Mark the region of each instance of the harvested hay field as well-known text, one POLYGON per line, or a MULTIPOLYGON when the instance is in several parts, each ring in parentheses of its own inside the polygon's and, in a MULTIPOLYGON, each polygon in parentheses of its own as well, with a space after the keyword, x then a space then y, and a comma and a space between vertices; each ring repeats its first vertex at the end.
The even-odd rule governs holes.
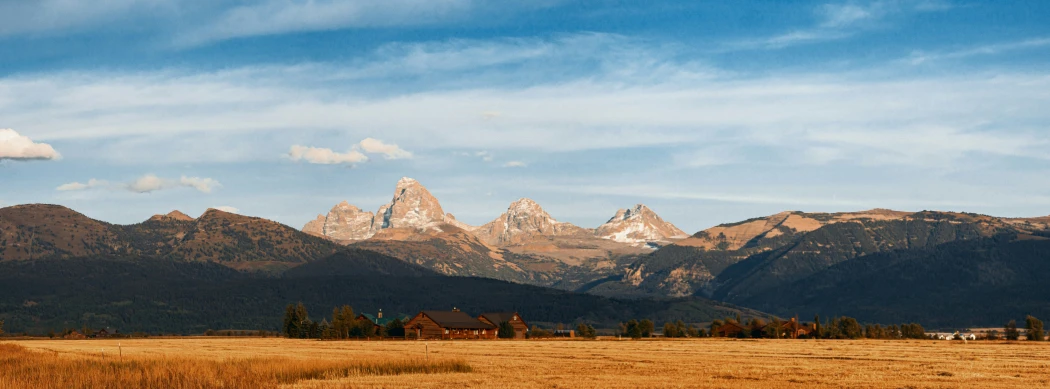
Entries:
MULTIPOLYGON (((1026 388, 1050 386, 1050 344, 990 342, 899 341, 680 340, 520 341, 447 341, 329 342, 276 339, 242 339, 187 338, 168 339, 120 340, 124 360, 169 371, 165 364, 197 366, 190 370, 210 378, 183 387, 388 388, 482 388, 503 387, 526 388, 694 388, 829 388, 852 387, 879 388, 1026 388), (403 367, 380 371, 362 369, 370 363, 403 367), (254 381, 242 385, 229 379, 236 377, 254 381)), ((48 369, 69 369, 77 363, 82 374, 119 362, 117 340, 63 341, 32 341, 0 342, 5 351, 17 347, 36 356, 38 376, 48 369)), ((0 387, 18 387, 26 373, 12 373, 4 352, 0 354, 0 387)), ((123 381, 109 385, 57 385, 51 387, 169 387, 123 381)))

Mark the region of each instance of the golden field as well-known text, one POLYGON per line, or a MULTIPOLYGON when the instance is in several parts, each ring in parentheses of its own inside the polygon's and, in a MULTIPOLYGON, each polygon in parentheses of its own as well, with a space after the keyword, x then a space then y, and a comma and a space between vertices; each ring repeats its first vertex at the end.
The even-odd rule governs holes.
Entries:
MULTIPOLYGON (((187 371, 210 377, 211 381, 190 382, 180 387, 389 388, 501 388, 695 388, 828 388, 851 387, 882 388, 1020 388, 1050 387, 1050 343, 905 341, 726 340, 722 339, 677 340, 445 341, 326 342, 305 340, 233 338, 179 338, 128 340, 30 340, 0 342, 0 353, 18 348, 31 353, 43 369, 73 369, 86 377, 96 370, 134 362, 138 368, 158 372, 138 371, 133 374, 153 374, 157 380, 187 371), (118 355, 118 342, 123 350, 123 363, 118 355), (250 379, 259 379, 256 385, 248 385, 250 379), (93 363, 74 367, 71 363, 93 363)), ((20 387, 7 364, 18 363, 0 354, 0 387, 20 387)), ((156 381, 138 387, 170 387, 156 381)), ((59 385, 51 387, 107 387, 59 385)), ((126 383, 109 387, 133 387, 126 383)))

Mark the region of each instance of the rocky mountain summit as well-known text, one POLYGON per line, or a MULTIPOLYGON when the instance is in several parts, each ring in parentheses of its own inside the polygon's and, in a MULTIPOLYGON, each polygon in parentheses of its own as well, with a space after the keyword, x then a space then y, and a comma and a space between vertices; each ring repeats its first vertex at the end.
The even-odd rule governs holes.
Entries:
POLYGON ((571 224, 557 221, 538 204, 531 199, 523 198, 512 203, 504 213, 494 220, 476 229, 475 234, 488 243, 494 245, 508 245, 521 244, 540 237, 568 236, 588 233, 585 229, 571 224))
POLYGON ((344 201, 334 207, 325 215, 318 215, 316 219, 309 222, 303 227, 303 232, 341 242, 352 242, 372 238, 383 229, 424 229, 445 223, 466 229, 471 228, 457 221, 453 215, 444 213, 438 200, 422 185, 416 180, 405 177, 398 181, 391 201, 383 205, 374 213, 365 211, 344 201))
POLYGON ((681 239, 690 236, 672 224, 665 221, 649 208, 642 204, 638 204, 632 208, 618 210, 617 214, 607 222, 596 229, 595 234, 602 238, 635 245, 646 245, 654 243, 669 243, 674 239, 681 239))
POLYGON ((345 201, 335 206, 326 215, 319 215, 303 227, 303 232, 346 244, 373 238, 388 240, 407 240, 413 234, 450 226, 474 235, 486 244, 497 247, 520 246, 563 238, 575 238, 586 240, 597 238, 635 247, 662 246, 689 236, 671 223, 665 221, 649 208, 640 204, 632 208, 619 210, 615 216, 597 229, 584 228, 565 222, 558 221, 533 200, 522 198, 512 203, 505 212, 489 223, 476 227, 460 222, 451 214, 444 211, 439 202, 418 180, 405 177, 398 181, 392 200, 379 208, 376 213, 365 211, 345 201))

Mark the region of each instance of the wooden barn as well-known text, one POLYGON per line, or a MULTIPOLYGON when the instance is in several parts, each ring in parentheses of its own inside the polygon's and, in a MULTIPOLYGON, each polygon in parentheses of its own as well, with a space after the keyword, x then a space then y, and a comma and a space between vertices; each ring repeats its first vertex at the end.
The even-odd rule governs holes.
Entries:
POLYGON ((750 330, 734 322, 726 322, 714 330, 716 336, 721 337, 726 337, 728 338, 737 337, 743 332, 750 330))
POLYGON ((525 339, 529 329, 528 325, 517 312, 504 312, 502 313, 484 313, 479 315, 478 319, 497 328, 497 337, 499 336, 498 331, 499 325, 504 322, 508 322, 514 329, 514 339, 525 339))
POLYGON ((485 322, 456 309, 452 311, 422 311, 405 324, 405 338, 426 339, 495 339, 497 335, 497 326, 485 322))

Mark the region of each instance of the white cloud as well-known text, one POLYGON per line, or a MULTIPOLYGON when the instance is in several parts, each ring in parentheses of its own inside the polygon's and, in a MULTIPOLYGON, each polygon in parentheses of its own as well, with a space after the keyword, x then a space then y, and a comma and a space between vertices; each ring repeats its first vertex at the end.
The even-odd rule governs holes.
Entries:
POLYGON ((56 188, 57 191, 76 191, 110 186, 108 182, 104 180, 99 180, 92 178, 85 183, 75 182, 65 184, 61 185, 56 188))
POLYGON ((218 207, 213 207, 213 209, 229 213, 233 213, 237 214, 241 211, 239 209, 231 206, 216 206, 218 207))
POLYGON ((25 136, 21 135, 13 129, 0 129, 0 160, 8 159, 15 160, 51 160, 60 159, 61 155, 50 145, 45 143, 38 143, 25 136))
POLYGON ((371 138, 366 138, 357 145, 365 152, 372 154, 382 154, 387 159, 410 159, 414 156, 412 153, 400 148, 397 144, 387 144, 379 140, 371 138))
POLYGON ((509 161, 503 165, 503 167, 512 168, 521 168, 529 166, 524 162, 520 161, 509 161))
POLYGON ((192 188, 204 193, 211 193, 211 191, 220 186, 219 182, 213 179, 209 178, 192 177, 182 176, 177 180, 173 179, 162 178, 152 174, 147 174, 122 187, 133 192, 140 193, 148 193, 156 191, 183 187, 192 188))
POLYGON ((218 181, 210 178, 191 177, 183 176, 178 180, 178 185, 184 187, 190 187, 204 193, 209 193, 217 187, 221 186, 218 181))
POLYGON ((345 153, 339 153, 327 148, 308 147, 299 145, 292 145, 288 154, 293 161, 304 161, 314 164, 349 164, 351 165, 367 161, 369 157, 356 150, 351 150, 345 153))

